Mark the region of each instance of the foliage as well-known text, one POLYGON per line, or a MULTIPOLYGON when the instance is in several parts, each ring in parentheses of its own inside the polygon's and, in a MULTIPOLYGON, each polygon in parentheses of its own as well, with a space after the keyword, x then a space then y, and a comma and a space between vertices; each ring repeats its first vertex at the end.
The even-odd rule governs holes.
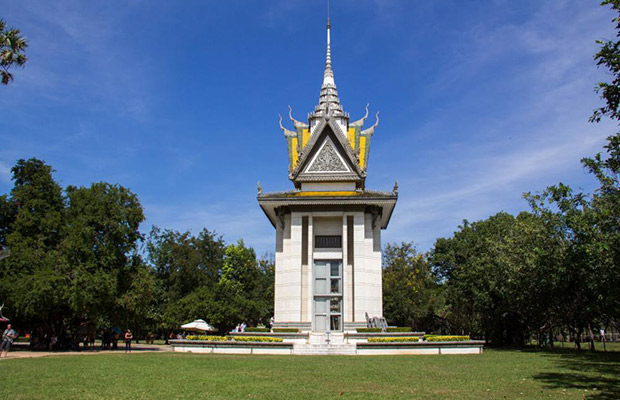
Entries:
POLYGON ((52 176, 52 168, 39 159, 18 160, 12 169, 14 186, 9 196, 3 196, 0 202, 3 241, 11 250, 11 256, 0 262, 0 294, 11 310, 16 322, 26 325, 43 327, 48 332, 58 335, 65 330, 65 324, 77 326, 82 321, 102 320, 115 321, 118 310, 116 300, 124 289, 124 276, 131 264, 130 253, 136 250, 137 243, 141 236, 137 228, 144 218, 142 208, 134 194, 121 186, 98 182, 89 188, 68 186, 65 193, 52 176))
POLYGON ((432 329, 434 321, 434 315, 438 313, 443 301, 440 289, 437 284, 425 256, 417 252, 413 243, 401 243, 400 245, 394 244, 387 244, 384 250, 383 289, 383 298, 384 314, 388 323, 410 327, 417 330, 432 329))
POLYGON ((240 342, 281 342, 284 340, 280 338, 256 336, 235 336, 233 341, 240 342))
POLYGON ((409 336, 411 337, 395 337, 373 338, 369 338, 366 340, 370 343, 376 343, 397 342, 417 342, 419 341, 419 337, 413 336, 409 336))
POLYGON ((299 331, 298 329, 294 328, 273 328, 273 332, 282 333, 298 333, 299 331))
POLYGON ((4 197, 3 202, 10 213, 3 218, 6 244, 11 248, 11 256, 0 263, 2 277, 1 290, 11 306, 18 321, 30 321, 42 323, 49 329, 60 331, 66 320, 78 321, 103 315, 111 319, 115 310, 115 300, 121 287, 120 278, 128 265, 128 253, 134 250, 139 237, 138 227, 143 218, 142 209, 135 195, 124 188, 103 183, 94 184, 89 188, 68 187, 64 197, 61 187, 52 179, 52 168, 38 159, 19 160, 12 170, 15 185, 9 197, 4 197))
POLYGON ((450 341, 448 342, 457 341, 469 341, 471 337, 467 336, 463 336, 445 335, 425 335, 424 337, 425 341, 430 342, 443 342, 450 341))
POLYGON ((7 28, 6 23, 0 18, 0 80, 2 84, 6 85, 13 80, 13 75, 9 72, 9 68, 14 65, 20 66, 24 66, 27 60, 26 56, 24 52, 28 45, 26 40, 21 35, 19 30, 15 28, 7 28))
POLYGON ((204 335, 187 335, 185 340, 191 340, 212 341, 216 341, 220 342, 224 341, 228 341, 231 339, 228 337, 224 336, 204 335))
POLYGON ((249 327, 245 329, 245 332, 270 332, 270 330, 271 329, 267 328, 249 327))

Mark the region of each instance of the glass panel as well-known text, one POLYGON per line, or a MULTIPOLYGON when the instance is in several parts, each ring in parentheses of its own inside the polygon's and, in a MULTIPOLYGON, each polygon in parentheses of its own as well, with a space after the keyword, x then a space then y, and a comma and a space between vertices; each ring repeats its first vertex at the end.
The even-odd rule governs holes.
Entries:
POLYGON ((323 315, 316 315, 315 318, 315 327, 316 331, 320 331, 321 332, 326 330, 327 328, 327 316, 323 315))
POLYGON ((316 279, 315 282, 315 294, 320 295, 325 294, 329 294, 328 290, 328 286, 327 279, 316 279))
POLYGON ((330 299, 330 312, 333 313, 340 313, 341 311, 341 303, 340 298, 335 297, 330 299))
POLYGON ((331 293, 340 293, 340 279, 331 279, 331 293))
POLYGON ((315 299, 315 314, 327 314, 328 310, 328 299, 324 299, 320 298, 319 299, 315 299))
POLYGON ((341 321, 341 317, 339 316, 331 316, 330 319, 330 330, 333 331, 340 331, 341 329, 340 323, 341 321))
POLYGON ((328 275, 329 271, 329 267, 327 263, 323 262, 316 262, 315 265, 315 277, 318 278, 326 278, 328 275))
POLYGON ((329 265, 331 265, 331 276, 334 277, 340 276, 340 263, 334 262, 333 262, 329 265))

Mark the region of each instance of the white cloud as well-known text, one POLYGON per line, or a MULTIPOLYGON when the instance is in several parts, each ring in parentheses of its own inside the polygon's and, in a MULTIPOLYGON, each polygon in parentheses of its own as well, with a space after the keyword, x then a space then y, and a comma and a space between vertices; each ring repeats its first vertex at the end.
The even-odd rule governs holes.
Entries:
POLYGON ((12 169, 4 163, 0 162, 0 181, 7 182, 5 183, 10 183, 12 175, 10 170, 12 169))

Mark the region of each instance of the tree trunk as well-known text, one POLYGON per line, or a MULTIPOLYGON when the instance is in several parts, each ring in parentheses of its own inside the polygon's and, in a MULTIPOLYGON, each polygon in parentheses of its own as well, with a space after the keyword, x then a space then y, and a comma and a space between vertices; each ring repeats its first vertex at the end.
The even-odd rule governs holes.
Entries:
POLYGON ((588 329, 590 345, 590 350, 593 352, 597 351, 595 349, 594 337, 592 329, 590 324, 588 324, 588 329))

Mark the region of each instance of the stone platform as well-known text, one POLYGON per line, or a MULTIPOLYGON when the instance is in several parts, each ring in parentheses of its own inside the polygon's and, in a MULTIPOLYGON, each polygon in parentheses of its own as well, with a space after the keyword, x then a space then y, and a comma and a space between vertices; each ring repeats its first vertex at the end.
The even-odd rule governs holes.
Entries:
POLYGON ((230 336, 251 336, 278 337, 282 338, 284 342, 252 342, 181 340, 171 340, 170 343, 175 351, 182 352, 226 354, 262 354, 285 355, 417 355, 432 354, 436 355, 453 354, 479 354, 483 352, 484 341, 426 342, 368 342, 367 338, 376 336, 385 337, 398 337, 421 336, 421 333, 361 333, 357 334, 339 333, 330 334, 311 332, 308 333, 237 333, 230 336))

